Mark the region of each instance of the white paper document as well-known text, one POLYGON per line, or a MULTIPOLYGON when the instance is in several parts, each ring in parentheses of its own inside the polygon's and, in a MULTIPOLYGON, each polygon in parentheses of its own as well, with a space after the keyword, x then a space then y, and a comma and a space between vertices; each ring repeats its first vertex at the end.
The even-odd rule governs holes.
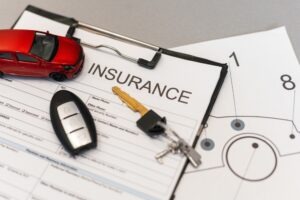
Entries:
POLYGON ((280 200, 284 199, 299 200, 300 168, 300 107, 299 103, 300 93, 300 70, 298 62, 284 27, 273 30, 185 46, 176 49, 187 53, 192 52, 211 59, 222 61, 227 60, 229 65, 229 73, 225 81, 219 97, 208 121, 207 125, 202 134, 196 148, 202 155, 203 163, 198 169, 188 168, 183 177, 176 192, 176 200, 199 200, 203 199, 208 200, 224 199, 229 200, 280 200))
MULTIPOLYGON (((175 130, 191 145, 194 140, 220 75, 221 68, 216 66, 208 65, 163 55, 155 70, 148 70, 108 52, 84 47, 85 57, 85 62, 82 72, 76 79, 58 83, 49 79, 40 79, 5 76, 0 82, 0 199, 34 200, 97 200, 101 199, 122 200, 144 199, 151 200, 166 200, 170 198, 185 164, 186 158, 176 155, 167 156, 164 160, 164 164, 160 164, 154 159, 155 154, 166 148, 166 141, 162 139, 151 139, 136 127, 136 121, 140 118, 139 114, 133 112, 123 104, 117 96, 113 95, 111 88, 118 85, 149 108, 153 109, 162 116, 166 116, 169 125, 175 130), (49 116, 49 104, 54 93, 62 88, 75 93, 85 102, 94 118, 98 135, 98 147, 75 158, 71 158, 62 147, 52 129, 49 116)), ((153 51, 116 41, 82 30, 76 30, 75 37, 80 38, 83 42, 97 45, 106 44, 116 47, 122 52, 133 57, 142 57, 150 60, 153 55, 153 51)), ((68 26, 25 11, 15 26, 18 29, 32 29, 46 31, 65 36, 68 26)))

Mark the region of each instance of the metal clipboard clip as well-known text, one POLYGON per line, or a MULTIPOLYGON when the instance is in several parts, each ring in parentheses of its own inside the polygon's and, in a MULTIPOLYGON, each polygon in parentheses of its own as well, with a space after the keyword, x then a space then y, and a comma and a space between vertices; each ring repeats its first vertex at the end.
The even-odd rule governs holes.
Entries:
POLYGON ((162 51, 160 47, 137 40, 118 34, 114 33, 110 31, 106 30, 87 24, 81 22, 77 22, 73 24, 72 24, 68 30, 67 33, 67 37, 73 37, 74 31, 75 33, 76 28, 81 28, 85 30, 90 31, 97 34, 105 36, 132 44, 146 48, 156 51, 155 55, 153 57, 151 61, 141 58, 134 58, 123 53, 121 51, 114 47, 109 45, 103 44, 97 45, 93 45, 81 42, 82 45, 85 46, 92 48, 97 48, 95 49, 103 48, 111 50, 117 54, 119 56, 124 59, 135 63, 142 67, 149 69, 154 69, 158 63, 161 57, 162 51))

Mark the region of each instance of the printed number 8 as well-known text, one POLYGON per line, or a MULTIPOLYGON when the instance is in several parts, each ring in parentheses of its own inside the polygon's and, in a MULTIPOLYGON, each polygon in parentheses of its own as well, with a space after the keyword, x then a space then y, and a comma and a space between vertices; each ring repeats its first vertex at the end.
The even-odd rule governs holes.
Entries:
POLYGON ((280 78, 283 82, 283 84, 282 84, 285 89, 288 90, 293 90, 296 86, 296 85, 292 80, 291 76, 287 74, 285 74, 280 77, 280 78))

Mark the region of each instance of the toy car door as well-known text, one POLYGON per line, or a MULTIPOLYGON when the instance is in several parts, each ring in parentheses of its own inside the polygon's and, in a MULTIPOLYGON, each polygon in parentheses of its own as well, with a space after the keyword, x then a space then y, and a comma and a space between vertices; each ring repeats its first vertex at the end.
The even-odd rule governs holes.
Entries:
POLYGON ((14 74, 15 70, 16 67, 17 69, 17 63, 12 53, 8 52, 0 52, 0 72, 5 74, 6 73, 10 74, 14 74))
POLYGON ((41 62, 36 58, 32 56, 21 53, 16 53, 18 68, 18 73, 19 75, 30 76, 41 76, 41 77, 45 76, 45 71, 43 66, 41 66, 41 62))

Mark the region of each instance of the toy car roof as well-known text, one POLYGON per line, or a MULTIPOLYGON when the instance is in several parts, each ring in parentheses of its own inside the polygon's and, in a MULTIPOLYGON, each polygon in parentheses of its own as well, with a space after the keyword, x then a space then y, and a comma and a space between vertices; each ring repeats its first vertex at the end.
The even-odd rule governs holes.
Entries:
POLYGON ((0 30, 0 51, 5 52, 5 51, 16 52, 20 52, 27 53, 29 52, 32 45, 33 40, 35 35, 35 31, 31 30, 13 30, 7 29, 9 30, 0 30))

